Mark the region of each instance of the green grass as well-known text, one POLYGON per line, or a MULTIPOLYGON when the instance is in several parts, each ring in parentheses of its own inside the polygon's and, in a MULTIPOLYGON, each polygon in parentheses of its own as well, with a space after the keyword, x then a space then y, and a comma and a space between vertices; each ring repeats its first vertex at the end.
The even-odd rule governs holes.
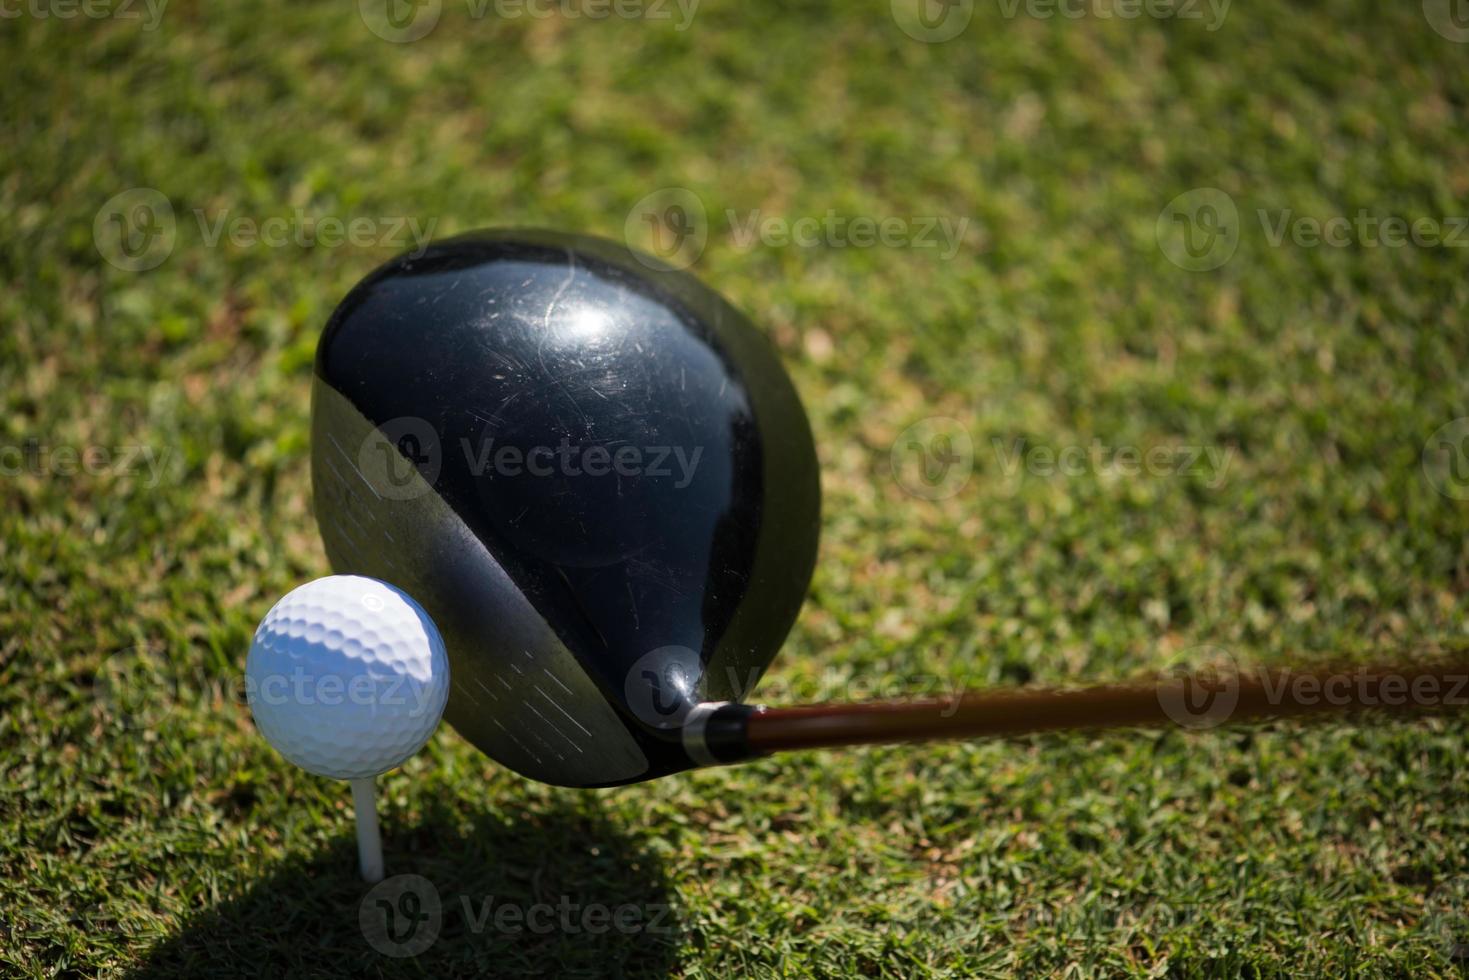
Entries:
POLYGON ((1236 3, 1218 31, 1196 21, 1005 17, 999 0, 981 0, 957 39, 924 45, 900 31, 886 4, 703 2, 691 22, 473 17, 455 0, 426 39, 391 45, 365 29, 353 5, 177 3, 151 32, 138 21, 19 17, 1 27, 0 446, 150 447, 165 469, 66 474, 63 461, 4 476, 0 524, 0 973, 19 976, 470 975, 1457 975, 1451 941, 1469 942, 1469 795, 1464 720, 1063 737, 799 756, 598 793, 542 788, 499 769, 446 728, 417 759, 380 782, 389 867, 431 879, 443 903, 439 941, 416 958, 386 958, 364 939, 345 787, 295 771, 258 738, 236 689, 253 624, 285 589, 327 571, 308 506, 308 379, 317 331, 346 288, 398 248, 209 245, 219 217, 416 218, 440 235, 484 225, 542 225, 621 237, 631 207, 658 187, 686 187, 708 210, 708 246, 692 268, 766 328, 797 380, 817 432, 825 493, 822 555, 806 610, 768 681, 771 698, 939 678, 947 685, 1098 682, 1157 670, 1212 646, 1250 664, 1361 658, 1462 640, 1469 611, 1469 503, 1438 492, 1421 459, 1430 433, 1469 412, 1469 248, 1273 245, 1268 229, 1283 213, 1445 219, 1469 213, 1469 47, 1436 33, 1418 2, 1236 3), (732 228, 754 210, 773 217, 969 218, 960 249, 741 246, 732 228), (1233 453, 1224 477, 1013 474, 993 447, 1200 446, 1233 453), (1170 199, 1201 186, 1221 189, 1238 207, 1239 251, 1220 268, 1192 273, 1168 261, 1154 230, 1170 199), (958 493, 932 501, 906 494, 889 465, 894 439, 914 421, 955 418, 975 445, 974 473, 958 493), (134 186, 165 194, 178 220, 173 250, 157 268, 134 273, 105 262, 92 235, 99 208, 134 186), (517 934, 475 926, 492 903, 629 905, 654 930, 517 934))

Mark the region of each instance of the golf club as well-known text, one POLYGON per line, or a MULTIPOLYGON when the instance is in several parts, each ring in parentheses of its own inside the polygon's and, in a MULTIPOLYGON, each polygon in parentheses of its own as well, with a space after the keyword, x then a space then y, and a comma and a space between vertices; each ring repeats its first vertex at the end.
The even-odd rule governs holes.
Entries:
POLYGON ((977 693, 946 700, 769 708, 744 703, 781 645, 802 603, 814 565, 819 523, 819 468, 810 424, 775 351, 741 313, 690 274, 608 241, 537 230, 465 234, 387 263, 354 288, 331 317, 318 346, 312 393, 311 457, 315 512, 333 570, 383 579, 413 595, 439 627, 453 668, 446 718, 485 754, 527 777, 565 786, 611 786, 790 749, 1209 720, 1231 720, 1377 707, 1422 708, 1422 699, 1389 697, 1382 688, 1400 681, 1446 693, 1469 673, 1463 656, 1407 666, 1221 675, 1207 684, 1218 713, 1198 708, 1199 679, 1184 678, 1077 690, 977 693), (1333 696, 1298 697, 1302 677, 1333 696))

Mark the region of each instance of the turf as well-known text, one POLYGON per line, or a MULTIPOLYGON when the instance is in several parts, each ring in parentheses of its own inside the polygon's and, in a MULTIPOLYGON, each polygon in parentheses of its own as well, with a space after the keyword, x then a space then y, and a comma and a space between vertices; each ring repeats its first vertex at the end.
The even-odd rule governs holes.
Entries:
POLYGON ((364 938, 345 788, 294 770, 256 736, 237 684, 254 622, 286 588, 327 571, 309 509, 307 384, 317 331, 348 286, 401 248, 389 241, 273 247, 211 236, 220 219, 415 219, 440 235, 484 225, 542 225, 622 237, 633 206, 657 188, 684 187, 707 209, 707 244, 692 269, 752 315, 780 348, 812 415, 824 472, 823 546, 807 608, 762 691, 769 701, 960 685, 1089 683, 1146 673, 1221 650, 1245 665, 1358 658, 1461 641, 1469 605, 1469 508, 1429 436, 1469 410, 1469 249, 1273 240, 1281 217, 1392 216, 1451 224, 1469 210, 1469 48, 1432 28, 1445 3, 1237 3, 1223 22, 1032 16, 1008 1, 979 0, 965 32, 943 44, 913 41, 884 4, 704 2, 681 21, 473 15, 455 0, 423 40, 390 44, 366 29, 353 4, 168 5, 159 20, 20 15, 1 29, 0 441, 6 452, 0 546, 0 973, 20 976, 889 975, 1458 975, 1469 943, 1469 792, 1463 719, 1080 736, 799 756, 596 793, 538 787, 496 767, 445 727, 425 752, 380 782, 390 869, 425 876, 441 898, 438 941, 415 957, 387 957, 364 938), (755 210, 765 217, 968 218, 958 249, 749 243, 739 233, 755 210), (132 272, 104 259, 107 201, 140 186, 165 195, 177 219, 173 248, 156 268, 132 272), (1166 205, 1193 188, 1218 188, 1237 208, 1238 251, 1216 269, 1181 268, 1166 205), (1061 474, 1015 451, 1093 445, 1198 448, 1229 454, 1224 472, 1129 472, 1092 462, 1061 474), (931 418, 975 447, 969 480, 949 496, 916 495, 900 432, 931 418), (635 929, 499 929, 494 908, 629 906, 635 929), (117 456, 77 473, 61 449, 147 447, 158 473, 117 456))

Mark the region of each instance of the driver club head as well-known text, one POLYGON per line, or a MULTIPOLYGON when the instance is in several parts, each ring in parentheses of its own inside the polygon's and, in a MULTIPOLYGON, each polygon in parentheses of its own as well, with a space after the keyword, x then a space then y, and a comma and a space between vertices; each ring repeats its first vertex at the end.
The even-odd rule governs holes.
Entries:
POLYGON ((318 343, 312 391, 311 460, 315 513, 333 570, 376 577, 403 588, 431 614, 449 649, 452 685, 445 717, 488 756, 527 777, 565 786, 608 786, 654 778, 710 761, 685 748, 680 733, 697 704, 742 700, 772 660, 799 610, 813 569, 819 528, 819 471, 808 420, 775 351, 742 314, 692 276, 606 240, 541 231, 498 231, 467 234, 389 262, 356 286, 334 312, 318 343))

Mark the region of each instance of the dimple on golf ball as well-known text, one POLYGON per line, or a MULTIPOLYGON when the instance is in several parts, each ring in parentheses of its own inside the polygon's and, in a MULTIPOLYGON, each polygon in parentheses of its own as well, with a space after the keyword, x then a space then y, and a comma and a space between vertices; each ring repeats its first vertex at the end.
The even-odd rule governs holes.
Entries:
POLYGON ((258 729, 285 758, 311 772, 336 779, 368 778, 394 768, 418 751, 436 729, 446 704, 449 682, 449 663, 443 640, 426 612, 404 592, 377 579, 336 574, 315 580, 292 590, 271 608, 257 629, 245 665, 247 698, 258 729))

